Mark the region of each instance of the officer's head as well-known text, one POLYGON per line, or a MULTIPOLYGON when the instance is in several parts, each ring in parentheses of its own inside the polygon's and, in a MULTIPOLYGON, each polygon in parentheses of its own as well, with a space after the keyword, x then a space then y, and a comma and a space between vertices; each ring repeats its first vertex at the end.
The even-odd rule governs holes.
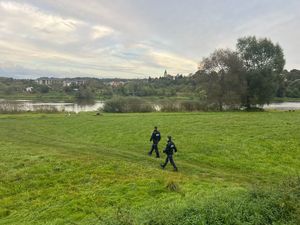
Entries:
POLYGON ((172 137, 170 136, 167 137, 169 142, 170 141, 172 140, 172 137))
POLYGON ((155 125, 154 130, 157 130, 157 126, 156 127, 155 125))

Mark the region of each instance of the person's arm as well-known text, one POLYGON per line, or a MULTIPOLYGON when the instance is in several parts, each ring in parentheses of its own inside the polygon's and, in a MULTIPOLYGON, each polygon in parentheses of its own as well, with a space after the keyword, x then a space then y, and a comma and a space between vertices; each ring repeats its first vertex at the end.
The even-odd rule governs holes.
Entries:
POLYGON ((161 135, 159 131, 159 134, 158 143, 161 139, 161 135))
POLYGON ((175 144, 173 144, 174 146, 174 151, 177 152, 177 149, 175 144))
POLYGON ((154 140, 153 139, 153 132, 150 138, 150 141, 154 140))
POLYGON ((168 143, 163 151, 163 153, 166 153, 168 147, 168 143))

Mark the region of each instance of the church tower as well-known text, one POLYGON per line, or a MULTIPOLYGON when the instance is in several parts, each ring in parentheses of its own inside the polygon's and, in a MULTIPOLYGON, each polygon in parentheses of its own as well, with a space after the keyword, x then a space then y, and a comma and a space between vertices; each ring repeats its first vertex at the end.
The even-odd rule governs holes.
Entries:
POLYGON ((167 77, 168 75, 167 70, 165 70, 164 75, 164 77, 167 77))

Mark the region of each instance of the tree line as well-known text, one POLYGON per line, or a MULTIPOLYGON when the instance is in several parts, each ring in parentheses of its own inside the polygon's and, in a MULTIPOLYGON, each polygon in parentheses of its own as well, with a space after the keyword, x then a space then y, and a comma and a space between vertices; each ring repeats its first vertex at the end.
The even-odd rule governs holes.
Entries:
POLYGON ((264 38, 257 38, 253 36, 241 38, 237 40, 236 49, 217 49, 208 56, 203 58, 199 64, 198 71, 192 74, 185 76, 178 74, 175 76, 150 77, 147 79, 108 79, 86 78, 85 84, 80 86, 74 85, 65 87, 60 84, 55 84, 51 86, 39 85, 32 80, 18 80, 10 78, 0 78, 0 92, 1 96, 10 95, 17 93, 24 93, 24 89, 28 86, 34 86, 33 92, 41 94, 45 94, 49 92, 62 93, 78 99, 95 98, 109 99, 115 96, 128 96, 145 97, 149 96, 168 97, 181 96, 196 99, 209 106, 221 110, 228 108, 238 108, 243 107, 250 108, 269 103, 275 97, 281 97, 300 98, 300 70, 295 69, 290 71, 284 70, 285 61, 283 51, 279 44, 274 44, 270 39, 264 38))

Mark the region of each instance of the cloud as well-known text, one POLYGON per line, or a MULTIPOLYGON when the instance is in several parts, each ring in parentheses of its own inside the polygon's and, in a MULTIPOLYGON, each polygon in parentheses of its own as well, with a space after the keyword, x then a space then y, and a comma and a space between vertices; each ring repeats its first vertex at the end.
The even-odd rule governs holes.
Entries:
POLYGON ((175 54, 153 50, 152 49, 149 53, 149 57, 162 69, 166 69, 172 74, 176 73, 176 72, 180 71, 180 73, 187 74, 196 71, 197 67, 197 62, 185 58, 175 54))
MULTIPOLYGON (((48 14, 33 6, 25 3, 12 2, 8 1, 0 1, 0 6, 5 13, 6 11, 6 18, 16 25, 16 17, 21 18, 25 21, 29 20, 31 27, 35 28, 39 30, 47 29, 51 32, 70 32, 74 30, 79 21, 72 19, 68 19, 55 15, 48 14)), ((23 22, 22 20, 18 22, 23 22)))
POLYGON ((28 71, 36 73, 43 71, 49 71, 53 74, 92 74, 96 76, 115 77, 144 77, 161 75, 166 68, 171 74, 196 72, 198 62, 217 48, 234 48, 237 38, 247 35, 254 35, 271 38, 275 42, 279 42, 285 51, 289 69, 296 67, 300 68, 300 48, 298 40, 300 36, 298 29, 300 21, 299 11, 300 5, 299 1, 290 0, 288 5, 280 0, 254 0, 250 2, 241 2, 237 0, 219 1, 213 3, 209 0, 167 0, 163 1, 117 0, 112 1, 100 0, 89 0, 88 4, 78 0, 63 0, 59 1, 47 0, 0 0, 0 53, 1 63, 0 68, 5 66, 5 71, 9 71, 10 65, 15 72, 15 66, 19 67, 18 74, 24 69, 24 77, 29 77, 28 71))
POLYGON ((115 32, 112 28, 104 26, 95 26, 91 29, 93 29, 92 36, 93 39, 98 39, 103 37, 108 36, 114 33, 115 32))

